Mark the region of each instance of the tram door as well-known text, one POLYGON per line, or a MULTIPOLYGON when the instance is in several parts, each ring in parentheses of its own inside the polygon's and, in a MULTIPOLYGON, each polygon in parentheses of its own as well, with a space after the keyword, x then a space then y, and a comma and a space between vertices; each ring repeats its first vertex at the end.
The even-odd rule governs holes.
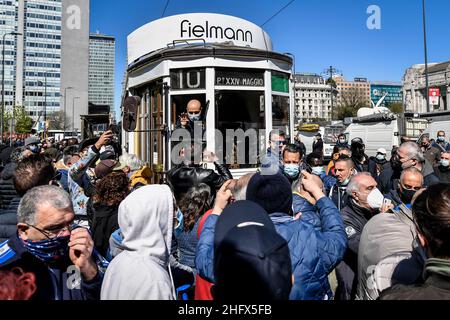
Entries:
POLYGON ((159 129, 164 122, 163 86, 158 84, 158 86, 150 88, 149 93, 149 117, 151 130, 148 134, 149 138, 147 147, 148 149, 147 153, 149 162, 153 173, 152 179, 152 183, 159 184, 163 182, 164 176, 164 157, 165 139, 163 134, 159 129))

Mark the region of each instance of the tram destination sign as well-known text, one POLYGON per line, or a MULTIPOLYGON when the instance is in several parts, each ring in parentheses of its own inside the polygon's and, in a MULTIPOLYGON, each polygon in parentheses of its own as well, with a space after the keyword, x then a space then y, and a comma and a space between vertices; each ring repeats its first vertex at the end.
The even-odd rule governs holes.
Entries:
POLYGON ((232 86, 255 87, 264 87, 265 85, 264 76, 264 72, 252 71, 230 70, 216 70, 215 83, 216 86, 232 86))

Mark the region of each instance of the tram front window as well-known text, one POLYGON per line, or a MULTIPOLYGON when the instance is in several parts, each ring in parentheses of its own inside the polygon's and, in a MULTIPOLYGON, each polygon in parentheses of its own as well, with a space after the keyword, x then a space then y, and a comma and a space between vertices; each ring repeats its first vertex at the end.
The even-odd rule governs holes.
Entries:
POLYGON ((216 136, 216 152, 218 157, 232 169, 247 168, 254 168, 258 167, 258 160, 260 152, 259 148, 260 144, 264 142, 265 116, 264 103, 264 91, 244 91, 218 90, 216 93, 216 127, 222 134, 222 138, 216 136), (237 133, 234 137, 230 133, 237 133), (235 131, 239 129, 243 131, 235 131))
POLYGON ((273 118, 273 129, 277 129, 285 131, 287 133, 289 133, 289 97, 283 96, 278 96, 274 95, 273 98, 272 108, 273 118))

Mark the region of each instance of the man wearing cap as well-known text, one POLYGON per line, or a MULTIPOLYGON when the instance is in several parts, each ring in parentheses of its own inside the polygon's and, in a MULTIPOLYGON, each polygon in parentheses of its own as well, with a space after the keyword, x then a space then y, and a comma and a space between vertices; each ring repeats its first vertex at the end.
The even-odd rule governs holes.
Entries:
POLYGON ((441 150, 433 146, 428 136, 424 136, 422 139, 421 145, 424 156, 432 165, 436 165, 439 161, 440 160, 441 150))
POLYGON ((315 142, 314 140, 312 148, 314 150, 311 152, 316 153, 322 155, 323 158, 323 149, 324 147, 322 137, 320 133, 317 133, 315 137, 315 142))
POLYGON ((68 182, 74 208, 75 216, 75 220, 82 224, 83 226, 87 226, 87 210, 86 212, 87 205, 90 195, 88 195, 93 189, 90 177, 87 173, 88 169, 93 166, 100 155, 100 150, 105 143, 109 142, 112 138, 112 132, 107 130, 100 138, 87 140, 81 144, 80 148, 82 156, 80 160, 70 167, 68 175, 68 182))
POLYGON ((40 150, 39 146, 40 140, 35 136, 30 136, 30 137, 25 139, 25 145, 26 149, 31 151, 34 154, 38 154, 40 150))
POLYGON ((214 300, 219 302, 234 301, 263 301, 288 300, 292 285, 292 277, 290 253, 287 241, 277 233, 274 225, 266 211, 256 203, 249 201, 239 201, 228 206, 217 220, 214 237, 214 249, 215 253, 214 266, 214 271, 216 282, 212 289, 214 300))
MULTIPOLYGON (((292 211, 292 193, 290 183, 281 172, 274 175, 264 175, 258 172, 250 179, 246 193, 247 200, 257 203, 266 211, 274 224, 277 232, 288 242, 291 258, 294 282, 290 295, 290 300, 327 300, 332 298, 332 292, 327 277, 342 259, 347 246, 347 240, 341 216, 335 205, 324 194, 322 190, 309 172, 302 171, 302 183, 308 199, 317 206, 318 214, 321 224, 321 231, 309 223, 295 217, 292 211)), ((233 195, 228 187, 231 182, 226 182, 218 193, 212 214, 207 219, 203 227, 197 248, 196 267, 202 277, 211 282, 215 282, 216 276, 213 269, 215 259, 214 248, 215 229, 218 218, 226 207, 233 195)))

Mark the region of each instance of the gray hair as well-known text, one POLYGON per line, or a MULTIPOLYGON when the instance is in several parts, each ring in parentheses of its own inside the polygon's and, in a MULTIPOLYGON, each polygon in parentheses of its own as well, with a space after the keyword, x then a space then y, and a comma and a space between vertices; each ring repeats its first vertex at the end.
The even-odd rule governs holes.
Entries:
POLYGON ((359 191, 361 185, 359 181, 358 177, 365 176, 373 177, 372 176, 370 173, 366 172, 362 172, 353 176, 347 186, 346 191, 348 195, 352 196, 353 192, 355 192, 359 191))
POLYGON ((144 164, 136 155, 127 153, 120 156, 119 161, 129 167, 131 171, 135 171, 140 169, 144 164))
POLYGON ((414 159, 421 163, 425 162, 425 158, 422 151, 417 143, 412 141, 408 141, 401 144, 400 148, 404 148, 407 150, 406 152, 409 159, 414 159))
POLYGON ((424 178, 422 173, 421 172, 421 171, 414 167, 410 167, 410 168, 403 170, 400 176, 400 181, 403 181, 404 177, 408 174, 410 174, 417 175, 421 177, 422 183, 423 185, 423 182, 424 178))
POLYGON ((71 200, 69 194, 62 189, 55 186, 46 185, 36 187, 28 191, 21 200, 18 209, 17 217, 19 223, 36 224, 36 213, 41 206, 47 204, 57 209, 68 211, 73 211, 73 205, 71 200))

